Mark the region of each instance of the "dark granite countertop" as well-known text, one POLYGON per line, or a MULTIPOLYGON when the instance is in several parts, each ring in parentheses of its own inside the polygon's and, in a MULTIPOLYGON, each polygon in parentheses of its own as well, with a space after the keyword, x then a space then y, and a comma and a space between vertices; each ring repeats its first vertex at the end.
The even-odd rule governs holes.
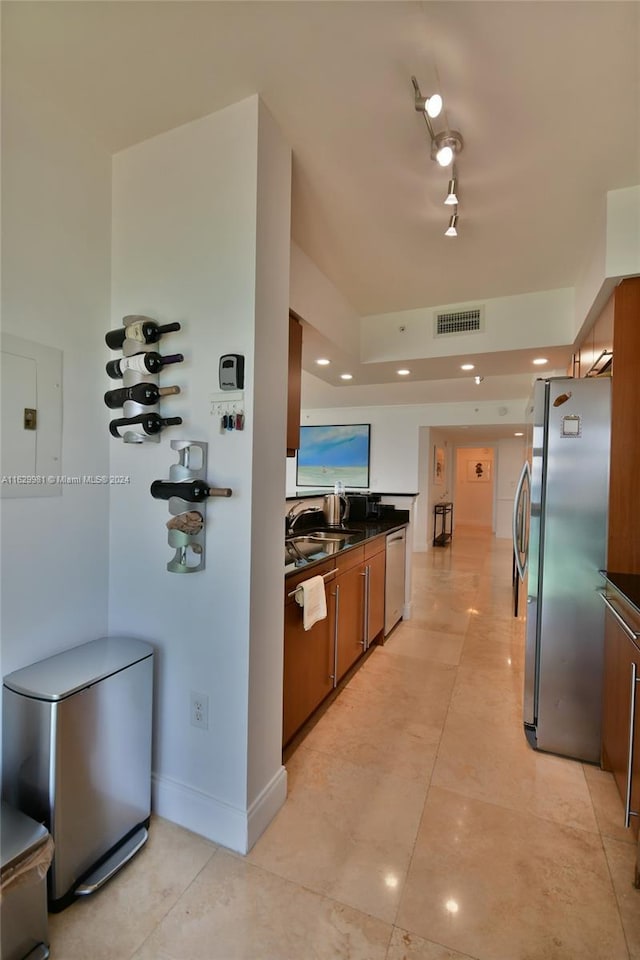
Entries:
POLYGON ((640 574, 631 574, 605 571, 601 571, 602 577, 617 590, 640 615, 640 574))
MULTIPOLYGON (((366 496, 370 495, 375 496, 408 497, 416 497, 420 495, 416 492, 391 492, 373 491, 357 489, 346 489, 343 495, 350 496, 366 496)), ((285 501, 301 500, 307 498, 315 498, 332 494, 334 491, 333 485, 329 488, 310 490, 305 489, 293 494, 287 495, 285 501)))
MULTIPOLYGON (((287 551, 285 545, 285 576, 308 569, 341 553, 360 545, 366 541, 374 538, 403 528, 408 525, 408 519, 397 518, 389 521, 377 520, 347 521, 347 528, 351 533, 350 538, 341 546, 334 543, 330 548, 320 542, 317 550, 303 558, 293 559, 287 562, 286 555, 287 551)), ((297 532, 302 536, 306 533, 303 528, 297 532)), ((401 515, 406 511, 398 511, 401 515)))

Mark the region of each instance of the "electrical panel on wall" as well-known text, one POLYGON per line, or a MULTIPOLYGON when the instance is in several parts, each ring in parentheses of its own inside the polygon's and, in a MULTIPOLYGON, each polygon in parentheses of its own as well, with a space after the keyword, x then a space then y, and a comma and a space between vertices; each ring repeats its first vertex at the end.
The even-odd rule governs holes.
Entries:
POLYGON ((109 427, 110 433, 128 443, 160 442, 160 434, 165 427, 182 424, 182 417, 162 417, 160 410, 160 399, 181 393, 179 385, 159 386, 159 376, 164 367, 184 360, 182 353, 161 355, 157 349, 157 343, 163 335, 180 330, 182 326, 177 322, 161 325, 149 317, 138 315, 128 315, 123 318, 123 327, 108 332, 105 337, 106 344, 113 350, 122 350, 122 357, 107 363, 106 370, 109 377, 115 380, 122 379, 122 386, 106 391, 103 402, 111 409, 122 409, 122 416, 111 420, 109 427))

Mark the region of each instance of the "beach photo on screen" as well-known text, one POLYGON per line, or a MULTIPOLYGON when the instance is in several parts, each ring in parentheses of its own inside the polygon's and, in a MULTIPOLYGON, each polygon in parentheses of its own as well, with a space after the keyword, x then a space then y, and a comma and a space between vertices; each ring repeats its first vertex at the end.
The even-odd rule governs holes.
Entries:
POLYGON ((297 486, 332 487, 338 481, 342 481, 344 487, 365 488, 369 486, 370 424, 326 425, 300 426, 300 446, 297 456, 297 486))

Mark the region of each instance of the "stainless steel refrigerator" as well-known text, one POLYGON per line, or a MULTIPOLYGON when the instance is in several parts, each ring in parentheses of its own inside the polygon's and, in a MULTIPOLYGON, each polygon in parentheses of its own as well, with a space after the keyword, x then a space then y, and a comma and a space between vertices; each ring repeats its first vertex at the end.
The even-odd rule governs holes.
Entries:
POLYGON ((609 378, 562 378, 537 381, 529 411, 528 457, 519 482, 514 507, 514 550, 520 578, 527 581, 524 722, 526 736, 533 748, 594 763, 600 760, 604 619, 599 571, 605 567, 606 555, 611 405, 609 378))

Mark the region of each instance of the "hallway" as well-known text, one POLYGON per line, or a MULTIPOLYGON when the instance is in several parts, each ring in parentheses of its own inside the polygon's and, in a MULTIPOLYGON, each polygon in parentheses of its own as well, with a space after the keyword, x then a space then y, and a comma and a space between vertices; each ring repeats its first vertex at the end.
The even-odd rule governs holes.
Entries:
POLYGON ((147 849, 101 892, 50 918, 51 960, 250 960, 640 960, 640 892, 632 887, 635 848, 621 823, 622 808, 610 775, 589 766, 532 751, 525 742, 521 722, 523 623, 511 616, 511 544, 478 530, 458 528, 450 546, 413 556, 413 620, 403 623, 371 656, 288 761, 289 799, 248 857, 242 857, 160 819, 154 819, 147 849))

